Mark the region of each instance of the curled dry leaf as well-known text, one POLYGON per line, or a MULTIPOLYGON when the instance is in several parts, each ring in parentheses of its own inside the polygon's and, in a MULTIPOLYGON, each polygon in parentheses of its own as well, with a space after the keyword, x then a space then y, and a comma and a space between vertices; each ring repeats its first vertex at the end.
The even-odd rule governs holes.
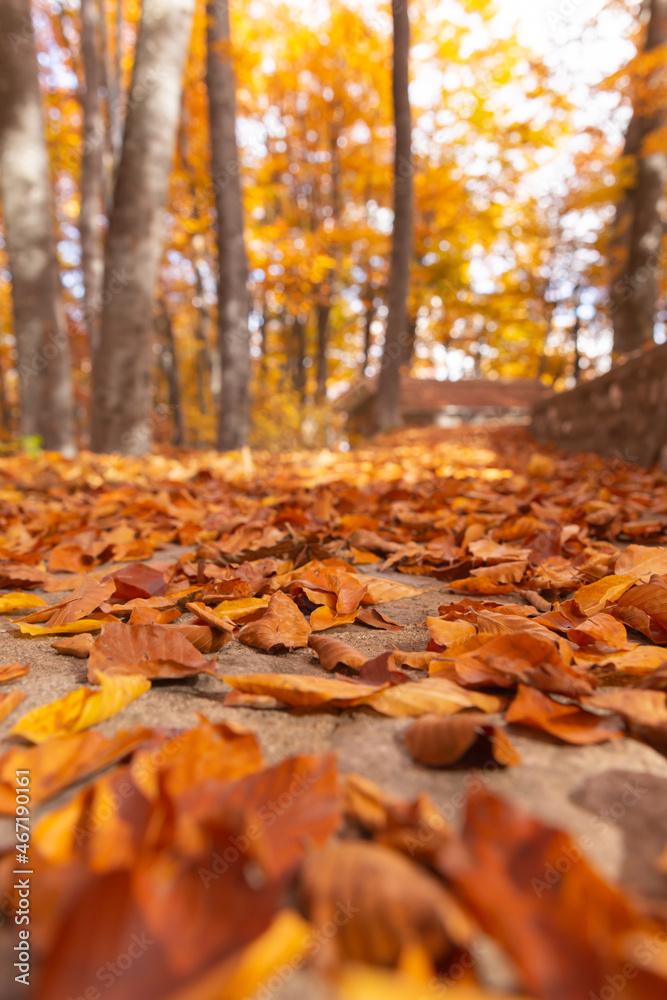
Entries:
POLYGON ((29 665, 16 662, 0 666, 0 683, 15 679, 22 676, 26 675, 30 669, 29 665))
POLYGON ((478 708, 485 712, 495 712, 506 706, 506 699, 492 695, 464 688, 454 681, 444 678, 430 677, 387 688, 370 698, 367 703, 372 709, 380 714, 392 717, 415 717, 430 713, 441 715, 449 715, 468 708, 478 708))
POLYGON ((25 698, 25 694, 17 690, 5 693, 0 693, 0 721, 4 720, 25 698))
POLYGON ((577 745, 585 745, 599 743, 621 737, 626 731, 611 719, 585 711, 579 705, 563 704, 555 701, 537 689, 520 684, 516 696, 508 708, 506 714, 506 721, 519 724, 541 730, 555 736, 564 742, 577 745))
POLYGON ((597 692, 583 702, 587 705, 612 712, 620 716, 627 725, 630 735, 649 744, 662 753, 667 754, 667 697, 663 691, 626 689, 613 691, 597 692))
POLYGON ((407 729, 404 736, 406 746, 413 759, 433 767, 443 767, 457 762, 468 752, 473 749, 487 760, 494 759, 498 764, 509 766, 519 764, 522 758, 512 745, 502 726, 494 725, 481 713, 463 713, 455 716, 425 715, 407 729))
POLYGON ((135 598, 148 598, 152 596, 160 596, 165 594, 166 586, 163 572, 151 566, 141 563, 136 563, 108 576, 115 587, 112 591, 112 599, 116 601, 123 601, 135 598))
POLYGON ((594 680, 564 662, 551 642, 530 633, 520 631, 497 636, 477 650, 465 653, 455 659, 454 668, 457 677, 461 684, 472 687, 491 685, 502 687, 515 687, 520 682, 554 693, 559 693, 572 697, 590 695, 597 684, 594 680))
POLYGON ((51 643, 51 647, 58 653, 64 655, 71 655, 80 658, 87 658, 94 644, 95 640, 92 634, 88 633, 75 635, 62 639, 56 640, 51 643))
POLYGON ((302 865, 301 884, 309 919, 320 933, 335 918, 344 899, 350 915, 348 920, 338 922, 338 933, 331 939, 331 952, 320 957, 332 964, 342 960, 362 961, 396 967, 407 948, 421 946, 435 963, 441 962, 458 946, 464 946, 472 941, 474 931, 473 924, 439 880, 396 851, 379 844, 342 841, 308 855, 302 865))
POLYGON ((334 707, 351 707, 365 703, 382 688, 375 685, 369 685, 338 679, 314 677, 295 674, 269 674, 224 675, 223 679, 235 689, 252 694, 268 695, 291 707, 302 708, 315 708, 327 705, 334 707))
POLYGON ((392 631, 404 630, 404 626, 372 607, 363 609, 357 612, 355 620, 370 627, 392 631))
POLYGON ((102 634, 95 642, 90 653, 88 674, 89 680, 93 680, 96 673, 140 675, 150 678, 181 678, 195 675, 200 672, 215 673, 208 660, 179 632, 162 625, 128 625, 120 623, 111 623, 106 625, 102 634))
POLYGON ((51 797, 70 785, 122 759, 153 738, 153 730, 141 727, 107 738, 98 732, 90 731, 57 737, 39 745, 28 748, 12 747, 0 759, 0 814, 14 815, 16 803, 16 770, 28 770, 31 776, 30 789, 31 801, 36 804, 51 797))
POLYGON ((231 633, 205 625, 187 622, 182 624, 167 626, 175 630, 195 646, 203 654, 215 652, 224 647, 232 638, 231 633))
POLYGON ((238 634, 238 639, 243 643, 271 653, 282 653, 292 649, 307 646, 311 628, 293 600, 281 591, 277 591, 272 596, 264 614, 260 620, 246 625, 238 634))
POLYGON ((68 733, 76 733, 89 728, 116 714, 150 688, 150 681, 144 677, 133 675, 115 677, 100 673, 95 679, 101 684, 101 689, 79 687, 64 697, 53 702, 33 709, 16 722, 11 730, 12 735, 22 736, 33 743, 42 743, 52 737, 68 733))
POLYGON ((311 634, 308 638, 308 646, 314 650, 319 659, 320 664, 324 669, 332 671, 341 666, 346 666, 352 669, 359 670, 367 660, 367 656, 352 646, 334 637, 311 634))

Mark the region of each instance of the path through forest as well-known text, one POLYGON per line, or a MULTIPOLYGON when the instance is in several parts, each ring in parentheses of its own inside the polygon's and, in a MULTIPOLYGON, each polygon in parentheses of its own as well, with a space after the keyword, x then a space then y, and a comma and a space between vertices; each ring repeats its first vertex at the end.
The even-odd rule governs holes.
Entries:
MULTIPOLYGON (((29 673, 9 670, 0 697, 25 694, 2 724, 4 758, 0 762, 0 838, 3 888, 10 885, 14 843, 13 794, 7 797, 16 746, 28 747, 35 786, 50 766, 47 790, 33 814, 32 846, 43 891, 64 861, 95 879, 101 869, 88 848, 65 847, 64 827, 83 818, 54 811, 83 801, 79 774, 36 755, 76 728, 77 713, 25 715, 81 689, 95 666, 115 679, 144 674, 153 684, 95 727, 107 739, 139 726, 149 729, 130 751, 198 725, 198 715, 253 731, 268 767, 298 755, 336 755, 340 776, 359 775, 392 797, 411 801, 426 792, 445 821, 429 826, 412 816, 412 847, 404 853, 441 873, 432 838, 454 837, 481 786, 548 825, 569 831, 574 847, 536 860, 542 825, 530 834, 522 826, 524 874, 513 876, 532 906, 561 907, 552 890, 568 877, 586 886, 580 855, 630 893, 642 921, 665 922, 667 825, 666 592, 667 477, 592 456, 567 457, 539 449, 520 428, 406 431, 349 454, 159 456, 143 461, 85 455, 69 463, 49 455, 0 462, 0 578, 9 612, 0 640, 2 664, 29 664, 29 673), (465 737, 451 726, 472 710, 487 713, 478 723, 492 739, 465 753, 465 737), (181 625, 199 623, 188 635, 201 648, 225 644, 205 657, 168 646, 181 625), (62 609, 17 608, 26 595, 62 609), (51 648, 63 640, 78 645, 76 657, 51 648), (421 764, 435 755, 449 767, 421 764)), ((499 898, 495 918, 449 874, 444 877, 484 930, 486 947, 467 947, 483 989, 516 990, 546 998, 560 975, 570 998, 586 997, 623 958, 606 939, 589 945, 600 961, 599 972, 552 971, 543 956, 541 971, 532 970, 517 897, 499 898), (515 952, 493 927, 498 919, 517 925, 515 952)), ((60 916, 46 918, 37 900, 35 920, 40 1000, 82 995, 99 963, 77 973, 61 956, 71 946, 60 916)), ((318 963, 305 960, 270 989, 275 997, 362 996, 351 980, 337 994, 318 963)), ((345 838, 364 828, 382 838, 367 816, 372 795, 375 813, 393 808, 362 784, 347 786, 345 838)), ((401 954, 417 943, 448 989, 457 981, 429 934, 412 925, 407 891, 401 954)), ((174 997, 245 996, 246 992, 189 993, 193 975, 209 968, 212 950, 180 977, 174 997)), ((665 963, 642 963, 641 997, 661 996, 665 963)), ((342 939, 334 965, 351 958, 379 961, 371 945, 354 953, 342 939)), ((132 972, 99 995, 135 997, 132 972)), ((532 929, 547 954, 559 954, 554 928, 532 929)), ((12 952, 14 926, 9 919, 0 935, 4 957, 12 952)), ((92 827, 118 837, 120 813, 92 827)), ((318 909, 312 894, 304 914, 317 926, 318 909)), ((99 783, 101 764, 82 777, 99 783)), ((4 914, 12 916, 11 892, 5 896, 4 914)))

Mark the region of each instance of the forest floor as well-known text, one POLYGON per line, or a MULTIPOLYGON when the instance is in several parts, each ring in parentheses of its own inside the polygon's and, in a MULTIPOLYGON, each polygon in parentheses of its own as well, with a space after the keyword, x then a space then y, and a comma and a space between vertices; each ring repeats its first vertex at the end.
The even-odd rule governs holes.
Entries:
POLYGON ((144 461, 83 455, 71 463, 50 455, 0 460, 0 610, 7 611, 0 641, 0 709, 4 756, 0 761, 0 870, 4 895, 0 953, 13 988, 2 997, 27 996, 11 969, 16 935, 12 873, 16 864, 15 771, 31 770, 32 986, 38 999, 241 1000, 246 997, 376 999, 495 996, 495 991, 582 1000, 616 982, 615 995, 656 999, 667 991, 667 705, 667 476, 589 455, 566 456, 534 444, 522 428, 405 431, 346 454, 155 456, 144 461), (141 927, 154 947, 127 967, 106 968, 141 927), (381 843, 428 878, 428 892, 385 857, 381 843), (347 846, 373 843, 377 857, 338 855, 337 831, 347 846), (331 942, 324 929, 352 899, 358 904, 331 942), (102 677, 107 674, 103 696, 72 703, 102 677), (230 842, 236 845, 220 869, 206 867, 230 842), (134 783, 131 796, 113 795, 121 776, 134 783), (264 871, 259 881, 247 875, 250 861, 264 871), (330 790, 333 766, 344 803, 330 790), (76 656, 51 647, 74 641, 76 656), (260 933, 264 959, 251 950, 260 933), (306 793, 293 792, 297 771, 306 793), (220 900, 208 889, 220 879, 220 900))

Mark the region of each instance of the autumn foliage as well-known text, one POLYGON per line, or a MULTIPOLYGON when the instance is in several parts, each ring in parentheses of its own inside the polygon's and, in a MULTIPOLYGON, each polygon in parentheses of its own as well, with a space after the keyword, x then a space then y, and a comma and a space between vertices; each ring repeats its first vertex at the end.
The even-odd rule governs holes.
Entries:
MULTIPOLYGON (((521 770, 532 740, 551 741, 553 751, 635 740, 667 753, 667 549, 664 545, 665 477, 594 457, 539 453, 517 432, 404 432, 364 451, 264 461, 191 453, 179 460, 37 457, 28 468, 13 458, 2 460, 2 609, 23 658, 2 668, 3 755, 0 759, 0 814, 14 816, 16 771, 30 772, 33 821, 29 855, 35 874, 31 916, 32 959, 38 1000, 80 995, 103 974, 109 998, 166 1000, 241 999, 269 986, 286 965, 343 1000, 437 997, 444 988, 463 998, 498 997, 484 942, 493 939, 516 996, 586 1000, 614 977, 625 977, 628 997, 661 998, 667 985, 659 951, 636 946, 661 934, 661 906, 602 879, 571 835, 532 816, 485 783, 494 772, 521 770), (425 777, 452 768, 467 776, 463 827, 457 830, 418 785, 407 800, 388 793, 366 776, 369 761, 359 757, 356 773, 340 773, 335 752, 267 753, 275 714, 299 727, 315 714, 394 726, 404 764, 425 777), (64 694, 49 702, 31 681, 50 645, 63 663, 64 694), (184 699, 177 728, 147 723, 175 691, 184 699), (121 977, 113 971, 131 942, 145 942, 121 977), (438 611, 424 619, 410 608, 432 594, 438 611), (363 635, 378 637, 370 654, 363 635)), ((7 915, 21 905, 13 887, 18 854, 5 843, 0 868, 7 915)))

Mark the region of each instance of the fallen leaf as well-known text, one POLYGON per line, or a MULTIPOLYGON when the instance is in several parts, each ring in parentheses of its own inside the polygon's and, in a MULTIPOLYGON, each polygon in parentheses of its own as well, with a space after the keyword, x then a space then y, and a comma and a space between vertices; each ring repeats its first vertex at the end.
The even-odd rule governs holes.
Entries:
POLYGON ((160 625, 132 625, 120 623, 107 624, 90 651, 88 671, 88 679, 92 681, 98 673, 118 675, 141 675, 151 679, 173 678, 177 679, 196 675, 201 672, 216 674, 209 662, 181 633, 160 625))
POLYGON ((46 607, 47 602, 40 597, 36 595, 19 592, 11 592, 0 596, 0 614, 2 614, 28 608, 46 607))
POLYGON ((366 608, 357 612, 355 621, 369 626, 375 628, 393 631, 404 630, 404 626, 379 611, 375 608, 366 608))
POLYGON ((43 636, 66 635, 100 631, 102 624, 100 621, 92 619, 82 619, 67 624, 57 625, 53 627, 29 624, 22 622, 18 623, 21 633, 29 635, 33 637, 43 636))
POLYGON ((281 653, 307 645, 311 628, 292 599, 278 590, 271 598, 264 615, 260 620, 247 625, 239 632, 237 637, 242 643, 259 648, 266 652, 281 653))
POLYGON ((474 712, 451 716, 427 714, 411 725, 404 734, 405 745, 413 759, 433 767, 444 767, 459 761, 465 754, 474 749, 478 756, 486 761, 492 759, 504 766, 517 765, 522 758, 512 745, 502 726, 490 723, 484 714, 474 712))
POLYGON ((141 727, 107 738, 98 732, 90 731, 61 736, 29 748, 12 747, 0 759, 0 814, 14 815, 16 804, 16 774, 19 769, 30 773, 30 797, 33 804, 44 801, 81 779, 105 768, 130 754, 153 737, 153 730, 141 727))
POLYGON ((463 688, 455 682, 444 678, 431 677, 386 688, 368 699, 367 704, 375 711, 383 715, 394 717, 412 717, 432 713, 440 715, 449 715, 468 708, 478 708, 485 712, 494 712, 503 708, 507 702, 503 698, 463 688))
POLYGON ((0 693, 0 721, 2 721, 25 699, 25 694, 17 690, 6 693, 0 693))
POLYGON ((33 743, 41 743, 55 736, 82 731, 116 714, 150 688, 150 681, 144 677, 134 675, 122 676, 109 676, 102 673, 95 678, 101 684, 101 690, 79 687, 62 698, 32 710, 16 722, 9 732, 23 737, 33 743))
POLYGON ((508 708, 506 714, 506 721, 519 724, 541 730, 559 738, 564 742, 577 745, 585 745, 599 743, 614 739, 624 735, 624 729, 609 719, 586 711, 575 705, 558 703, 537 689, 520 684, 516 696, 508 708))
POLYGON ((0 666, 0 683, 15 679, 29 673, 30 669, 29 665, 16 662, 0 666))
POLYGON ((397 965, 405 948, 410 945, 420 944, 435 962, 442 962, 456 947, 469 943, 473 936, 473 926, 457 902, 437 879, 397 852, 379 844, 342 841, 307 856, 302 867, 301 882, 307 913, 318 934, 334 920, 338 927, 337 935, 329 939, 331 964, 340 960, 366 961, 382 965, 397 965), (350 918, 344 920, 335 920, 341 908, 341 895, 350 918))
POLYGON ((318 656, 320 664, 324 669, 332 671, 341 666, 346 666, 352 669, 359 670, 367 660, 367 656, 352 646, 334 637, 311 634, 308 638, 308 646, 312 648, 318 656))
POLYGON ((93 634, 83 633, 79 635, 74 635, 68 638, 57 640, 51 643, 51 647, 58 653, 64 655, 71 655, 80 658, 88 658, 95 641, 93 634))
POLYGON ((257 673, 244 675, 226 675, 222 678, 235 689, 252 694, 268 695, 291 707, 304 708, 315 708, 327 705, 334 707, 351 707, 365 703, 381 689, 376 685, 367 685, 336 679, 305 676, 297 674, 262 674, 257 673))

